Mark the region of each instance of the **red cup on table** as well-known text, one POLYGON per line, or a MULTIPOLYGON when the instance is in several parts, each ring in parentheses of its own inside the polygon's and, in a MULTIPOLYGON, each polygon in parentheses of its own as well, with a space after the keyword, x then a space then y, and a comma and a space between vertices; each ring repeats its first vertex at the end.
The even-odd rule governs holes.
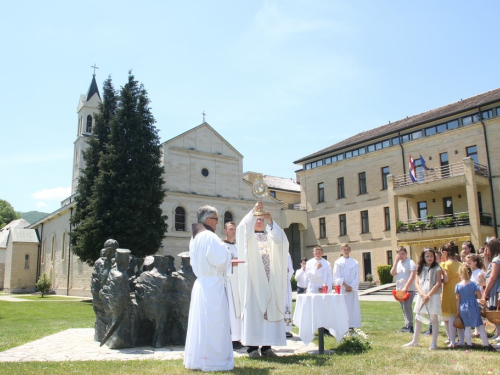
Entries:
POLYGON ((327 285, 323 285, 322 288, 322 293, 325 294, 328 292, 328 287, 327 285))
POLYGON ((335 292, 336 294, 340 294, 341 290, 341 286, 339 285, 335 285, 335 292))

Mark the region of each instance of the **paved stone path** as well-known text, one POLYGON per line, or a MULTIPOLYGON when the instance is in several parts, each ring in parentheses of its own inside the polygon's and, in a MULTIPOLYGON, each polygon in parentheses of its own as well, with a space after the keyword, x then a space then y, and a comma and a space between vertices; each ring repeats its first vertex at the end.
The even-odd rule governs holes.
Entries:
MULTIPOLYGON (((170 346, 162 348, 142 347, 123 349, 110 349, 105 345, 101 347, 93 340, 94 328, 81 328, 79 329, 69 329, 0 353, 0 362, 54 361, 78 361, 101 360, 136 360, 151 359, 158 360, 183 359, 184 351, 184 346, 170 346)), ((285 356, 317 350, 316 346, 312 343, 307 346, 296 336, 287 340, 287 346, 273 347, 278 356, 285 356)), ((246 347, 233 352, 235 357, 246 356, 246 347)))

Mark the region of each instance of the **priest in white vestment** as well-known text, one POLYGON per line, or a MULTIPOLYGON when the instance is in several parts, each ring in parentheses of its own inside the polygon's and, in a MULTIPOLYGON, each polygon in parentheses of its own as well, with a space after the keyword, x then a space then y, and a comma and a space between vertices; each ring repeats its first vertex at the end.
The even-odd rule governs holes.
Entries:
POLYGON ((359 269, 357 261, 350 257, 351 250, 348 244, 346 244, 341 247, 342 256, 334 262, 333 280, 336 285, 341 285, 341 294, 344 294, 349 318, 349 328, 361 327, 361 316, 358 296, 359 276, 359 269))
MULTIPOLYGON (((241 339, 241 314, 239 293, 238 284, 238 270, 237 265, 231 265, 227 268, 227 293, 229 308, 229 314, 233 349, 238 349, 242 348, 241 339)), ((236 229, 236 225, 232 220, 224 224, 224 233, 226 238, 223 241, 230 252, 232 259, 237 259, 238 257, 237 249, 235 245, 236 229)))
POLYGON ((217 210, 210 206, 202 206, 197 212, 198 224, 193 224, 193 236, 190 242, 189 249, 191 265, 197 278, 192 289, 185 349, 184 362, 185 368, 207 371, 216 371, 233 370, 234 362, 230 330, 228 304, 224 282, 225 273, 231 261, 231 255, 227 248, 222 241, 215 233, 218 217, 217 210))
POLYGON ((331 292, 333 283, 332 270, 331 264, 326 260, 323 257, 324 252, 321 246, 316 246, 313 250, 313 258, 307 261, 305 274, 306 274, 308 281, 307 293, 322 293, 322 287, 325 286, 327 287, 327 294, 331 292))
POLYGON ((287 286, 287 271, 288 241, 284 232, 272 219, 271 215, 267 212, 261 216, 255 216, 254 212, 263 213, 263 204, 259 201, 255 206, 243 219, 237 227, 236 244, 238 248, 239 259, 245 262, 238 265, 240 293, 242 313, 242 344, 248 346, 249 357, 277 356, 270 346, 286 346, 284 315, 285 313, 284 305, 287 286))

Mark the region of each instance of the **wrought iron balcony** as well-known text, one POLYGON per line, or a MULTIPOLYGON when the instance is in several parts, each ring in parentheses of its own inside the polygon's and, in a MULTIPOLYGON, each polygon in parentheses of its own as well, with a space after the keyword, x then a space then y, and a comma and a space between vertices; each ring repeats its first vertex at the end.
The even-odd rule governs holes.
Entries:
MULTIPOLYGON (((460 163, 450 164, 442 167, 430 168, 426 170, 419 168, 416 174, 416 181, 413 182, 409 174, 399 175, 394 177, 394 189, 410 186, 421 183, 426 183, 464 175, 465 173, 465 166, 463 162, 458 162, 460 163)), ((474 163, 475 174, 484 177, 489 177, 489 173, 487 167, 476 163, 474 163)))

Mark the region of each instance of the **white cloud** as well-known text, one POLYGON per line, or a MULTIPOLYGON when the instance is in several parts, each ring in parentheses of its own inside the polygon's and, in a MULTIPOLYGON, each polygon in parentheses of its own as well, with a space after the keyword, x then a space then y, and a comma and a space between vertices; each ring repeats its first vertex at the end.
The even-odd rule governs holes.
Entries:
MULTIPOLYGON (((46 189, 33 193, 32 197, 35 199, 44 200, 52 200, 61 201, 70 196, 71 192, 71 188, 69 187, 58 187, 56 188, 50 189, 46 189)), ((38 205, 42 203, 44 202, 40 202, 36 204, 38 205)))
POLYGON ((35 206, 39 209, 45 209, 49 207, 49 205, 44 202, 37 202, 35 206))

